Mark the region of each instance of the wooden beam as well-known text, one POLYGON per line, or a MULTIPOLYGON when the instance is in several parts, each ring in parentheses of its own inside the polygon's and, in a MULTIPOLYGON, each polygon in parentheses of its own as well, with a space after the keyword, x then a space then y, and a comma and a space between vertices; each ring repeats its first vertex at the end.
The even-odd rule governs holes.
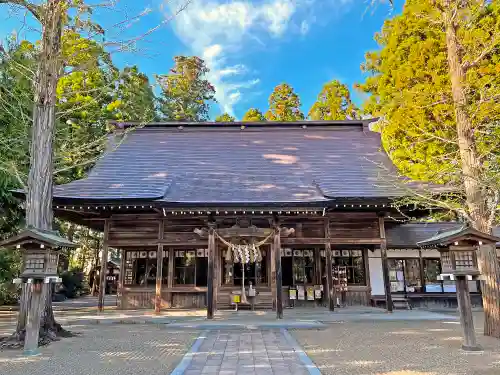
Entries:
POLYGON ((387 312, 392 313, 393 309, 393 304, 391 290, 390 280, 389 275, 387 253, 387 244, 386 240, 385 227, 384 216, 380 215, 378 219, 381 243, 380 242, 381 259, 383 275, 384 287, 385 291, 386 307, 387 312))
POLYGON ((273 222, 274 226, 274 238, 273 242, 274 252, 275 274, 276 304, 276 313, 277 319, 283 319, 282 282, 282 277, 281 254, 281 230, 278 217, 275 217, 273 222))
POLYGON ((288 238, 282 238, 282 245, 302 245, 300 244, 309 245, 319 245, 327 243, 338 245, 378 245, 382 242, 380 238, 344 238, 336 237, 329 240, 325 238, 312 238, 304 237, 300 238, 294 237, 288 238))
POLYGON ((206 299, 207 309, 207 319, 213 319, 214 311, 214 268, 215 246, 215 223, 209 223, 208 246, 208 262, 207 285, 207 295, 206 299))
POLYGON ((101 260, 100 281, 99 285, 98 306, 98 311, 101 312, 104 310, 104 299, 106 280, 106 276, 108 253, 108 242, 110 222, 109 220, 105 220, 104 233, 103 250, 101 256, 101 260))
POLYGON ((332 255, 330 233, 330 223, 328 218, 327 218, 324 225, 325 241, 325 246, 326 268, 326 278, 327 278, 325 294, 327 297, 327 299, 330 312, 335 310, 335 291, 333 283, 333 274, 332 255))

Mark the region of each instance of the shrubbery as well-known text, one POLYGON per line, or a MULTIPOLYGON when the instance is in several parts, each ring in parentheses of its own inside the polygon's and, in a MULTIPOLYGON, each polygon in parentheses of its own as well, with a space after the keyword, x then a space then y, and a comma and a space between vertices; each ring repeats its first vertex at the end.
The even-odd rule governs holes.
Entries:
POLYGON ((84 273, 79 271, 66 271, 61 274, 62 284, 62 290, 59 292, 63 294, 68 298, 74 298, 84 294, 88 293, 88 285, 85 279, 84 273))

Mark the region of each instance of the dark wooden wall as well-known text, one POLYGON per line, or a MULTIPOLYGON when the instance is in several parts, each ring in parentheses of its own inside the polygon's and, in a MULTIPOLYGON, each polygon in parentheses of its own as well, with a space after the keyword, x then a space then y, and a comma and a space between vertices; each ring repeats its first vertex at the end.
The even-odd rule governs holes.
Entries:
MULTIPOLYGON (((188 247, 207 247, 207 239, 200 238, 193 230, 207 228, 208 216, 180 215, 171 215, 164 217, 159 214, 123 214, 112 216, 109 220, 108 246, 123 249, 138 250, 145 247, 155 247, 160 246, 164 249, 188 247)), ((371 246, 380 244, 377 213, 352 212, 329 214, 330 243, 337 245, 350 245, 371 246)), ((325 217, 318 215, 286 215, 280 218, 281 227, 294 228, 294 233, 282 237, 281 242, 282 247, 297 245, 311 245, 322 246, 326 243, 325 234, 325 217)), ((176 287, 171 284, 162 286, 161 299, 161 307, 204 307, 206 303, 206 291, 199 288, 176 287)), ((155 308, 155 289, 142 287, 122 287, 119 306, 124 309, 155 308)), ((272 215, 241 217, 222 214, 214 217, 218 228, 229 228, 241 220, 261 228, 271 228, 272 215)), ((347 303, 368 305, 370 300, 369 271, 367 268, 367 286, 349 287, 347 303)), ((225 290, 218 279, 219 290, 217 299, 223 305, 223 301, 229 301, 230 290, 225 290)), ((216 275, 220 275, 220 262, 216 261, 216 275)), ((267 296, 269 291, 262 289, 262 296, 267 296)), ((168 273, 174 271, 171 266, 168 273)), ((366 261, 368 265, 368 259, 365 253, 366 261)))

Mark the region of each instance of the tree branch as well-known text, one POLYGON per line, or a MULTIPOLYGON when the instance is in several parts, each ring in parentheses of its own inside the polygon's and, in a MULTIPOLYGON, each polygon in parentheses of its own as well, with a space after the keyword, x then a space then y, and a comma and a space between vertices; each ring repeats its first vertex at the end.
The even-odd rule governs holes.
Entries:
POLYGON ((0 0, 0 4, 9 4, 19 6, 24 8, 28 10, 37 20, 41 21, 40 6, 29 2, 25 0, 0 0))
POLYGON ((471 61, 472 62, 467 61, 462 64, 462 68, 465 72, 466 71, 471 68, 477 66, 482 60, 483 59, 491 53, 499 46, 500 42, 500 34, 499 34, 494 38, 493 42, 484 49, 475 60, 471 61))

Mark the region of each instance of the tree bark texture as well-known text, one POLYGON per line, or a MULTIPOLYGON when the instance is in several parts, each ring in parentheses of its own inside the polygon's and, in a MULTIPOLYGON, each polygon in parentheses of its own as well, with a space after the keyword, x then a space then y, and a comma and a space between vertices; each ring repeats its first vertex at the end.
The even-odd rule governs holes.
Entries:
MULTIPOLYGON (((471 223, 474 228, 484 233, 491 234, 491 227, 489 223, 490 213, 488 206, 487 194, 481 183, 482 179, 482 164, 474 133, 474 126, 467 109, 468 102, 466 92, 466 72, 463 65, 460 45, 457 36, 457 24, 459 20, 455 10, 459 5, 456 0, 444 0, 443 18, 445 25, 446 36, 447 56, 453 103, 455 111, 458 142, 463 182, 466 198, 467 207, 471 218, 471 223)), ((495 246, 481 246, 478 251, 478 266, 485 279, 482 283, 482 296, 485 316, 484 335, 500 338, 500 268, 497 260, 495 246)))
MULTIPOLYGON (((61 45, 63 17, 67 0, 48 0, 40 13, 42 33, 41 43, 36 78, 34 86, 35 92, 33 118, 31 133, 30 160, 30 168, 27 187, 26 210, 26 225, 40 229, 51 230, 53 219, 52 201, 53 169, 53 143, 55 120, 56 89, 61 70, 61 45)), ((52 308, 52 284, 44 284, 42 290, 43 296, 41 300, 46 300, 40 324, 41 334, 39 340, 42 345, 54 336, 61 332, 61 327, 55 321, 52 308)), ((26 310, 21 309, 19 315, 16 336, 21 337, 20 332, 24 332, 26 327, 26 310)), ((30 297, 22 296, 20 300, 29 299, 30 297)), ((26 292, 29 288, 22 288, 26 292)))

